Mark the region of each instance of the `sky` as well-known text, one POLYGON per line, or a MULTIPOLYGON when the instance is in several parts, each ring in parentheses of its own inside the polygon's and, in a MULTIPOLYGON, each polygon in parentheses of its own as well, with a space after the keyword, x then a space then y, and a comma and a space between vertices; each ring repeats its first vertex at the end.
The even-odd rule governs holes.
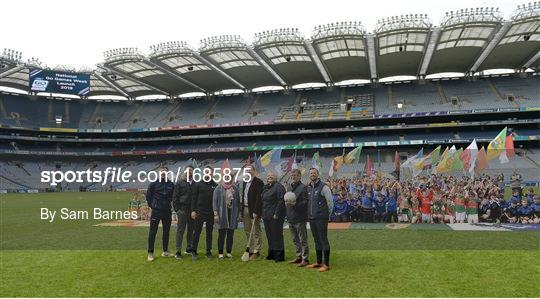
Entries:
POLYGON ((255 0, 189 1, 155 0, 93 0, 89 1, 67 0, 5 0, 0 4, 0 51, 5 48, 21 51, 24 61, 34 56, 49 67, 65 65, 79 69, 83 67, 95 68, 96 63, 103 62, 103 52, 114 48, 125 47, 137 47, 144 54, 149 53, 149 45, 169 41, 185 41, 197 50, 200 44, 200 39, 216 35, 239 35, 248 43, 252 42, 254 33, 277 28, 298 28, 304 37, 308 38, 316 25, 344 21, 360 21, 369 33, 374 30, 377 19, 404 14, 428 14, 433 24, 438 25, 446 11, 475 7, 499 7, 504 19, 509 19, 519 4, 524 4, 529 1, 489 0, 459 0, 445 1, 435 0, 427 1, 421 0, 393 1, 330 0, 326 1, 284 0, 259 1, 255 0))

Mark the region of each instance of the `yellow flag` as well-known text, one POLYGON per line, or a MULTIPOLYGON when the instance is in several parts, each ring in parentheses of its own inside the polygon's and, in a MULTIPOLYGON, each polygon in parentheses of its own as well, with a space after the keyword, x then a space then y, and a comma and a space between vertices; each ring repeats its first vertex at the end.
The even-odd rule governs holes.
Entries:
POLYGON ((487 160, 490 161, 500 156, 503 151, 505 151, 506 135, 507 128, 505 127, 489 144, 487 148, 487 160))

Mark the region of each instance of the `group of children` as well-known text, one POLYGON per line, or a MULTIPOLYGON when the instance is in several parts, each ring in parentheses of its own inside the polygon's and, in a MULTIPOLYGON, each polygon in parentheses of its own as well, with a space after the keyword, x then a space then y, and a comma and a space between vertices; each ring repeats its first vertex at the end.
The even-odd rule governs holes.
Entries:
POLYGON ((513 186, 511 198, 504 199, 504 184, 501 180, 501 176, 493 178, 487 175, 482 175, 477 178, 446 176, 434 174, 428 177, 423 177, 413 180, 398 181, 387 178, 368 177, 348 179, 329 179, 326 183, 330 186, 334 196, 334 210, 331 217, 331 221, 342 222, 394 222, 417 223, 476 223, 480 222, 503 223, 520 223, 527 224, 540 223, 540 197, 536 195, 533 188, 529 188, 525 192, 519 187, 513 186))

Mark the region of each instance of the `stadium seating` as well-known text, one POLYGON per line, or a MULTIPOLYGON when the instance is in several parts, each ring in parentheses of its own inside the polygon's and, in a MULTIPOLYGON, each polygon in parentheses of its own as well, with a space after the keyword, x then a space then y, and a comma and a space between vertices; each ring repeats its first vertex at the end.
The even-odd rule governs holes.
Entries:
POLYGON ((217 124, 257 121, 287 121, 340 118, 347 117, 361 117, 371 113, 380 114, 461 110, 467 109, 532 107, 540 107, 540 77, 523 78, 507 77, 479 78, 473 81, 463 79, 417 82, 382 84, 375 88, 370 85, 365 86, 324 88, 308 90, 291 90, 286 93, 280 92, 273 92, 245 95, 220 96, 209 98, 193 98, 169 102, 165 100, 129 103, 105 101, 99 102, 88 100, 83 102, 52 99, 33 98, 23 95, 0 94, 0 124, 5 125, 32 127, 56 127, 55 116, 63 116, 62 127, 70 128, 123 129, 188 125, 217 124), (340 105, 350 97, 358 99, 356 103, 357 111, 345 112, 340 105), (304 100, 307 105, 302 114, 297 114, 299 106, 304 100), (401 109, 396 108, 398 103, 404 104, 401 109))

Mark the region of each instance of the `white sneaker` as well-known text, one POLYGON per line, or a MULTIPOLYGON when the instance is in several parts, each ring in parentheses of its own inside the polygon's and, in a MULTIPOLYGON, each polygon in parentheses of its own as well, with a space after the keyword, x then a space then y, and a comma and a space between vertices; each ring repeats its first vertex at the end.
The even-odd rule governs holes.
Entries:
POLYGON ((223 254, 219 254, 218 257, 218 259, 223 260, 224 259, 224 255, 223 254))
POLYGON ((226 256, 228 259, 232 259, 233 258, 232 254, 228 253, 227 252, 226 256))
POLYGON ((167 251, 166 251, 162 253, 162 257, 169 257, 172 255, 167 251))
POLYGON ((154 261, 154 254, 152 253, 148 253, 147 261, 151 262, 154 261))

